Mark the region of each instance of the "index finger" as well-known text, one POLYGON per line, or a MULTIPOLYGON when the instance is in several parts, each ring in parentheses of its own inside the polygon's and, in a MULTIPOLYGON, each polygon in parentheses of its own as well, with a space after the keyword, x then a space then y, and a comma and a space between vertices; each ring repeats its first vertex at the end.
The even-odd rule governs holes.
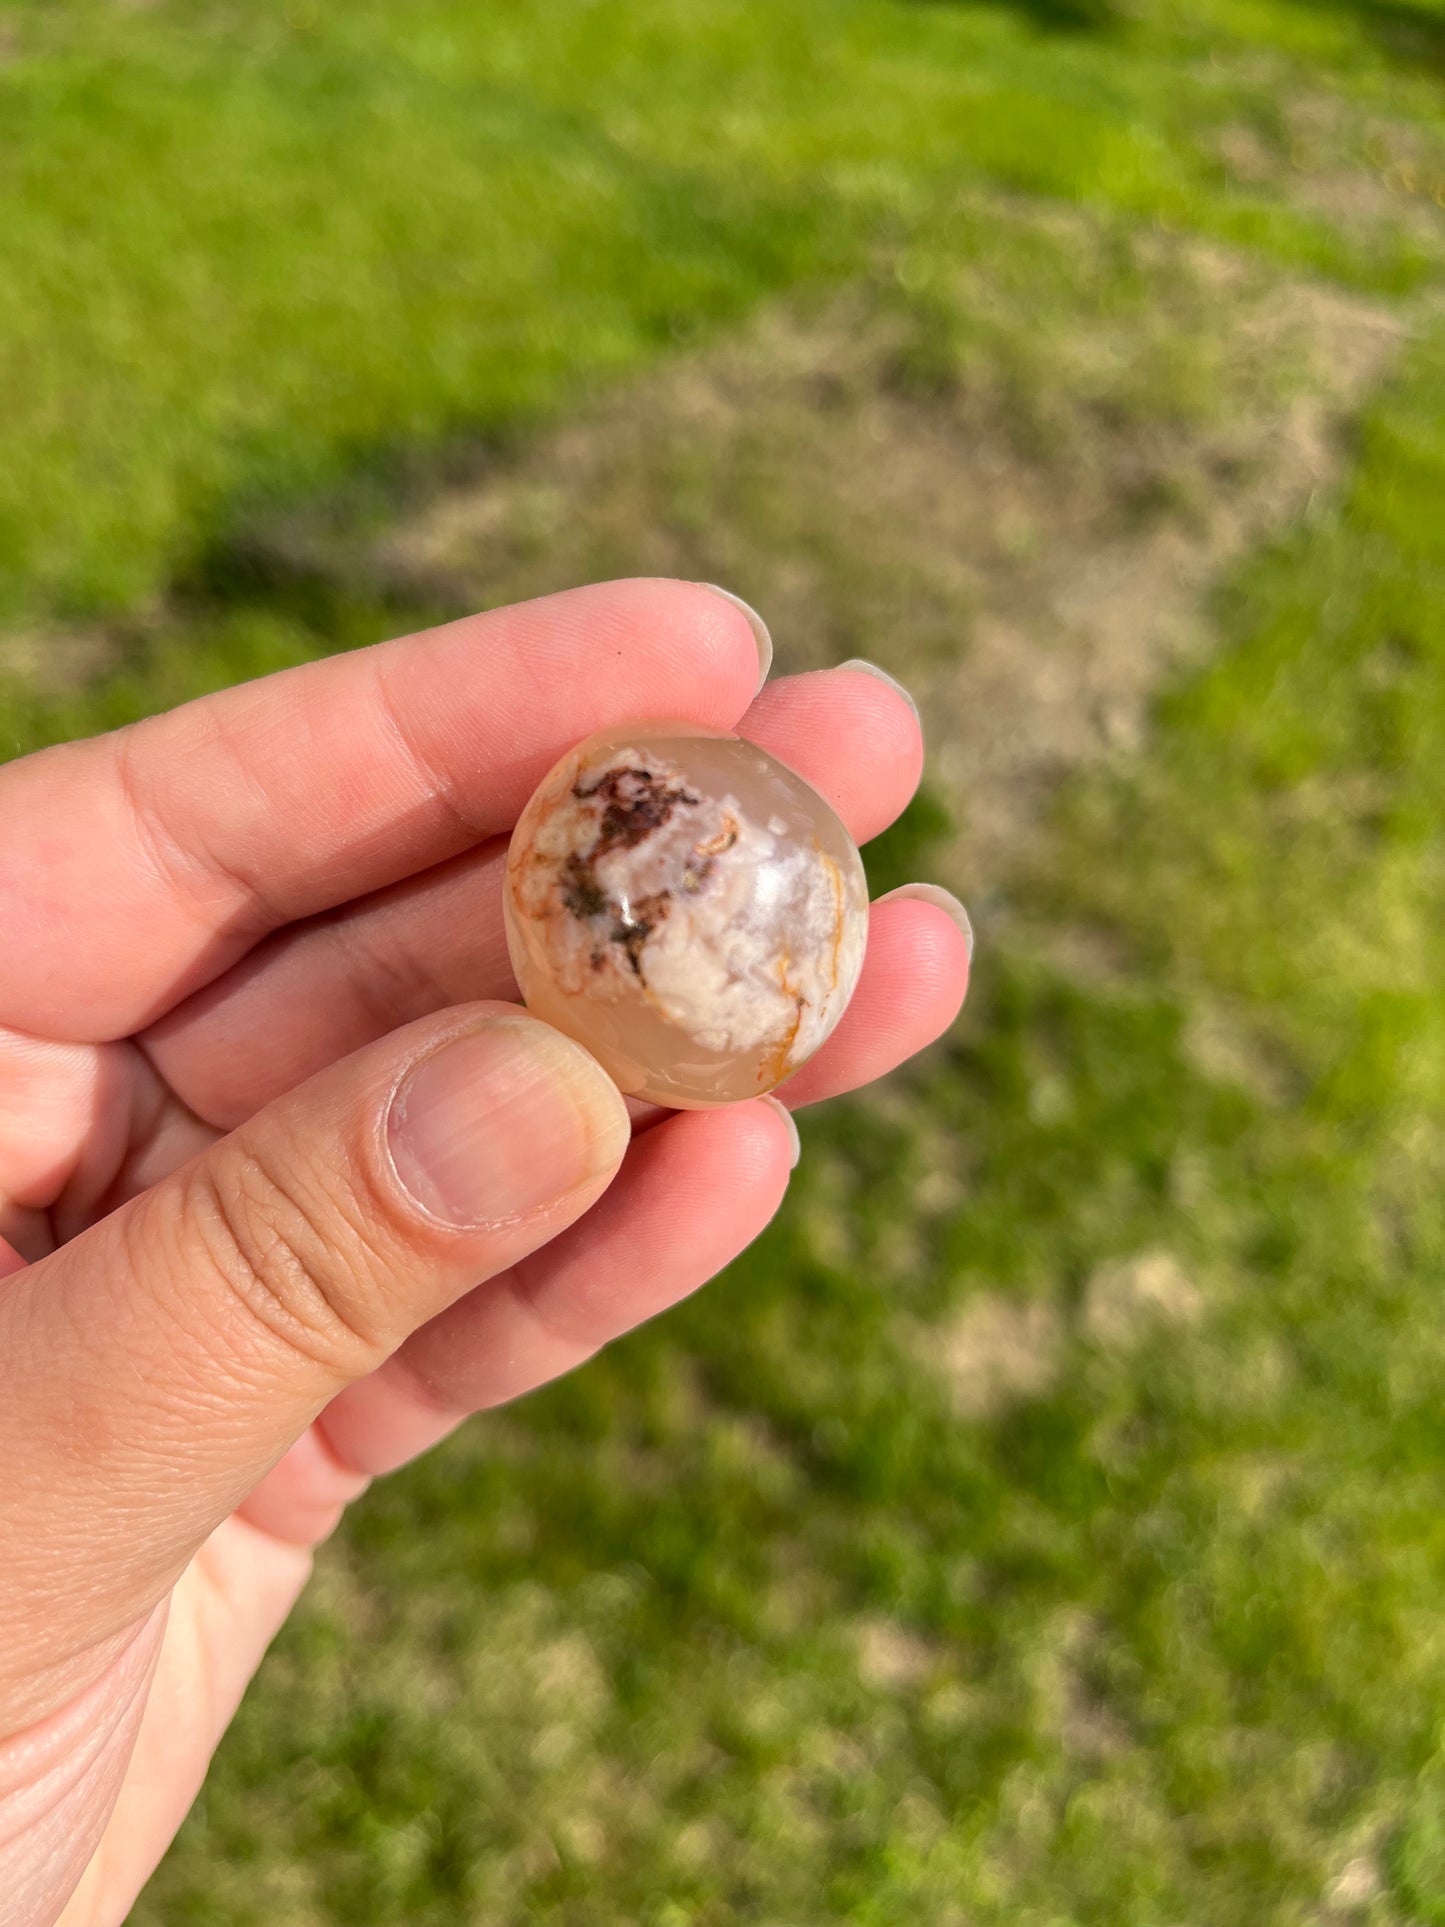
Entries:
POLYGON ((510 827, 531 790, 558 756, 595 729, 633 718, 663 715, 728 729, 745 713, 759 679, 758 643, 740 606, 705 585, 639 579, 584 588, 485 614, 224 691, 107 736, 60 746, 0 768, 0 1025, 63 1040, 98 1041, 129 1035, 217 976, 269 931, 425 868, 510 827))

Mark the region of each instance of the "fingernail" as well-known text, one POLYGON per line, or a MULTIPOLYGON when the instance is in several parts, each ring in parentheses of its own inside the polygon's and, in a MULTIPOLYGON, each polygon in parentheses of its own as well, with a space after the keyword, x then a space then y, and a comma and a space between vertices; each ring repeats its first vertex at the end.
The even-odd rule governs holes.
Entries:
POLYGON ((396 1174, 415 1203, 427 1214, 457 1227, 486 1226, 523 1217, 557 1202, 616 1166, 627 1145, 630 1127, 617 1087, 581 1047, 537 1020, 519 1015, 497 1018, 443 1046, 410 1071, 393 1098, 387 1122, 388 1145, 396 1174))
POLYGON ((759 655, 760 671, 756 688, 760 691, 767 678, 773 659, 773 643, 767 626, 755 610, 740 597, 716 584, 705 583, 699 585, 724 598, 738 608, 746 618, 753 633, 759 655))
POLYGON ((761 1101, 778 1113, 787 1127, 791 1143, 790 1169, 796 1169, 801 1156, 801 1141, 796 1122, 787 1106, 775 1097, 765 1096, 761 1101))
POLYGON ((974 933, 967 910, 960 900, 941 886, 924 881, 902 886, 877 899, 878 903, 900 900, 914 900, 928 903, 938 908, 951 918, 964 935, 970 962, 974 951, 974 933))
POLYGON ((870 675, 888 686, 906 702, 921 727, 921 718, 917 702, 905 685, 879 666, 864 659, 849 659, 837 667, 870 675))

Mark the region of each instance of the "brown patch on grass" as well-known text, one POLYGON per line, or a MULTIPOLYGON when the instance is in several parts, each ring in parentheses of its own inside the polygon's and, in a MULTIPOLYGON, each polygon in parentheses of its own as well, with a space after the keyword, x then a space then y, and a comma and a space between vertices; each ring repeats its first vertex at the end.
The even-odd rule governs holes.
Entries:
POLYGON ((1296 1080, 1266 1043, 1235 1013, 1201 995, 1191 1004, 1182 1038, 1184 1049, 1192 1064, 1213 1082, 1235 1085, 1265 1103, 1280 1107, 1297 1097, 1296 1080))
POLYGON ((1114 992, 1136 981, 1136 967, 1118 932, 1061 920, 1030 927, 1030 937, 1040 953, 1055 971, 1072 981, 1089 985, 1097 989, 1114 992))
POLYGON ((1158 1250, 1142 1253, 1120 1262, 1102 1267, 1091 1276, 1085 1291, 1081 1314, 1082 1329, 1089 1338, 1102 1346, 1118 1348, 1131 1344, 1151 1330, 1195 1323, 1203 1311, 1203 1296, 1171 1252, 1158 1250))
POLYGON ((1232 180, 1247 191, 1264 193, 1302 212, 1324 218, 1335 229, 1367 249, 1392 231, 1430 255, 1445 257, 1445 145, 1421 125, 1402 122, 1365 109, 1346 95, 1290 91, 1278 104, 1278 119, 1268 130, 1242 121, 1223 126, 1213 142, 1216 154, 1232 180))
POLYGON ((867 655, 905 677, 921 698, 936 770, 965 829, 952 869, 975 890, 1000 878, 1060 774, 1139 740, 1148 701, 1163 675, 1202 641, 1208 589, 1243 552, 1297 515, 1340 474, 1341 427, 1379 376, 1404 330, 1391 310, 1311 282, 1283 279, 1218 247, 1176 237, 1119 233, 1069 212, 1011 209, 1030 252, 1013 285, 984 265, 929 257, 815 308, 774 311, 738 337, 656 372, 467 486, 446 490, 393 530, 372 559, 385 578, 459 604, 500 602, 579 580, 637 571, 725 582, 766 612, 784 671, 867 655))
POLYGON ((0 677, 23 681, 42 694, 58 694, 81 687, 112 667, 120 650, 120 639, 101 628, 68 631, 0 633, 0 677))
POLYGON ((1381 1921, 1393 1923, 1401 1917, 1387 1908, 1380 1912, 1391 1885, 1387 1870, 1391 1854, 1391 1838, 1400 1826, 1400 1787, 1387 1782, 1378 1789, 1375 1800, 1343 1838, 1336 1840, 1333 1861, 1336 1869, 1325 1888, 1319 1905, 1307 1915, 1308 1927, 1365 1927, 1381 1921))
MULTIPOLYGON (((1135 747, 1160 678, 1208 639, 1207 594, 1236 558, 1296 516, 1341 473, 1341 432, 1405 332, 1394 311, 1188 237, 1135 229, 1048 204, 978 199, 941 216, 925 244, 884 261, 868 282, 770 311, 734 336, 664 365, 505 456, 478 455, 471 479, 426 488, 382 530, 338 532, 334 505, 254 538, 276 575, 372 586, 413 606, 493 606, 584 580, 646 572, 726 583, 766 612, 785 672, 866 656, 902 675, 921 698, 934 770, 962 831, 946 869, 975 896, 1011 869, 1057 779, 1082 763, 1135 747)), ((109 642, 90 636, 9 640, 0 667, 58 687, 104 668, 109 642)))
POLYGON ((1281 181, 1295 203, 1326 216, 1348 230, 1362 231, 1394 223, 1433 252, 1445 252, 1445 144, 1418 125, 1407 125, 1373 114, 1362 116, 1341 96, 1305 94, 1291 102, 1284 113, 1288 133, 1287 176, 1276 170, 1276 183, 1281 181))
POLYGON ((1067 1752, 1077 1760, 1098 1764, 1117 1758, 1130 1749, 1131 1735, 1101 1693, 1096 1677, 1106 1643, 1104 1629, 1089 1615, 1073 1607, 1056 1614, 1025 1664, 1039 1728, 1056 1735, 1067 1752))
POLYGON ((1384 1883, 1378 1866, 1368 1856, 1357 1856, 1348 1862, 1331 1884, 1327 1897, 1327 1906, 1333 1915, 1350 1914, 1367 1907, 1384 1892, 1384 1883))
POLYGON ((1037 1300, 1017 1300, 994 1294, 981 1294, 969 1299, 957 1315, 940 1329, 930 1326, 919 1332, 919 1352, 943 1378, 953 1408, 962 1419, 977 1420, 996 1416, 1012 1405, 1046 1394, 1055 1382, 1061 1363, 1064 1338, 1063 1322, 1053 1305, 1037 1300))
POLYGON ((916 1686, 939 1671, 940 1655, 937 1648, 894 1620, 886 1618, 873 1618, 861 1622, 856 1629, 859 1673, 865 1684, 883 1691, 916 1686))

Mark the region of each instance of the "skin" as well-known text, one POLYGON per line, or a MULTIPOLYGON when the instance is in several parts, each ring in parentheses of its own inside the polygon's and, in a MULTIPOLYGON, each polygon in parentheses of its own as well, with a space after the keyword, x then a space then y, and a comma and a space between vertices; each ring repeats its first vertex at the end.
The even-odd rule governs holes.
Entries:
MULTIPOLYGON (((800 769, 863 841, 888 825, 915 790, 923 748, 909 703, 880 679, 848 668, 780 681, 757 693, 758 651, 742 611, 698 585, 642 580, 576 590, 249 684, 101 739, 58 747, 0 769, 0 1462, 0 1924, 118 1925, 191 1804, 241 1694, 348 1501, 477 1411, 528 1392, 699 1287, 762 1230, 784 1196, 792 1157, 788 1124, 767 1099, 705 1113, 629 1112, 586 1054, 515 1010, 499 910, 504 839, 531 790, 561 753, 595 729, 652 715, 738 730, 800 769), (408 1149, 421 1073, 448 1049, 466 1103, 507 1116, 490 1162, 452 1150, 444 1209, 408 1149)), ((901 900, 874 907, 864 979, 837 1033, 782 1094, 793 1107, 866 1084, 938 1036, 960 1008, 968 970, 964 936, 935 904, 901 900)))

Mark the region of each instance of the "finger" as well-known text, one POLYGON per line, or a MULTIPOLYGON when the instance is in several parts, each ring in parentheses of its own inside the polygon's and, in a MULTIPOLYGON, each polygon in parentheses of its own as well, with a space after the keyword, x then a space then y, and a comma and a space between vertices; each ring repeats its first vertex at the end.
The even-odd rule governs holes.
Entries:
POLYGON ((229 1129, 313 1073, 405 1023, 467 1000, 518 998, 501 919, 501 892, 507 842, 495 840, 324 917, 310 919, 265 941, 222 976, 142 1033, 138 1043, 159 1074, 181 1102, 218 1128, 229 1129))
POLYGON ((594 1203, 614 1173, 628 1141, 628 1117, 614 1086, 578 1046, 508 1006, 478 1005, 415 1025, 331 1069, 57 1252, 9 1278, 0 1294, 0 1463, 26 1466, 26 1478, 0 1485, 0 1546, 5 1547, 6 1585, 0 1592, 0 1732, 16 1708, 5 1687, 38 1676, 139 1618, 163 1595, 198 1547, 345 1385, 375 1370, 408 1335, 477 1283, 518 1263, 594 1203))
MULTIPOLYGON (((617 1181, 598 1206, 552 1244, 470 1294, 412 1337, 378 1374, 343 1393, 317 1425, 336 1461, 364 1474, 389 1470, 434 1443, 471 1412, 505 1402, 577 1366, 609 1342, 690 1294, 725 1266, 762 1231, 783 1199, 796 1142, 776 1106, 763 1099, 721 1111, 676 1114, 635 1141, 617 1181)), ((275 1531, 282 1521, 269 1493, 262 1498, 264 1524, 275 1531)))
POLYGON ((858 986, 834 1034, 776 1094, 792 1110, 865 1086, 890 1072, 940 1037, 956 1021, 967 990, 972 943, 952 914, 933 903, 890 896, 871 906, 868 945, 858 986))
MULTIPOLYGON (((837 1032, 809 1064, 775 1093, 792 1110, 861 1087, 892 1071, 941 1036, 955 1020, 967 985, 971 937, 961 934, 957 920, 962 906, 941 913, 934 901, 935 886, 907 886, 928 893, 923 903, 909 907, 891 897, 873 906, 869 949, 858 988, 837 1032)), ((127 1151, 107 1188, 100 1208, 111 1208, 161 1180, 190 1159, 216 1135, 175 1102, 155 1118, 143 1142, 127 1151)), ((83 1193, 64 1199, 58 1213, 62 1223, 81 1229, 94 1212, 83 1193)), ((635 1129, 646 1130, 672 1113, 629 1098, 625 1101, 635 1129)), ((6 1268, 0 1253, 0 1278, 6 1268)))
MULTIPOLYGON (((740 1119, 755 1133, 757 1105, 727 1111, 665 1114, 636 1140, 616 1181, 586 1219, 503 1278, 495 1279, 416 1332, 379 1373, 347 1389, 248 1501, 244 1512, 253 1523, 302 1545, 325 1537, 369 1476, 393 1469, 443 1438, 465 1415, 519 1395, 697 1288, 739 1253, 771 1217, 782 1172, 776 1161, 754 1165, 735 1137, 740 1119)), ((936 1039, 956 1018, 965 992, 972 944, 961 906, 926 885, 924 901, 894 895, 873 906, 865 970, 845 1019, 823 1050, 777 1094, 793 1108, 869 1083, 936 1039)))
MULTIPOLYGON (((74 1852, 69 1869, 85 1869, 55 1927, 97 1927, 97 1922, 129 1920, 129 1909, 165 1852, 195 1799, 217 1745, 230 1725, 247 1685, 309 1576, 310 1554, 293 1544, 277 1543, 232 1517, 206 1542, 171 1595, 163 1622, 158 1615, 145 1647, 154 1667, 147 1690, 109 1672, 103 1684, 106 1700, 123 1697, 140 1717, 133 1747, 112 1743, 108 1757, 125 1774, 108 1820, 102 1790, 84 1781, 72 1786, 71 1812, 60 1811, 57 1833, 74 1852)), ((47 1868, 49 1893, 62 1894, 71 1881, 51 1857, 47 1868)), ((16 1920, 50 1920, 52 1912, 22 1910, 16 1920)), ((65 1778, 74 1781, 74 1758, 64 1761, 65 1778)))
MULTIPOLYGON (((973 938, 966 913, 957 899, 933 884, 912 884, 894 892, 871 906, 868 946, 859 983, 836 1031, 800 1071, 774 1090, 773 1097, 790 1111, 863 1087, 892 1072, 944 1034, 958 1016, 968 985, 973 938)), ((626 1099, 635 1132, 645 1132, 672 1114, 664 1108, 630 1098, 626 1099)))
MULTIPOLYGON (((235 1517, 291 1547, 316 1548, 336 1530, 348 1506, 368 1489, 373 1476, 359 1471, 337 1455, 323 1429, 324 1414, 287 1451, 246 1498, 235 1517)), ((366 1384, 387 1377, 388 1366, 383 1366, 366 1384)))
POLYGON ((856 842, 865 844, 892 823, 912 799, 921 778, 924 746, 916 709, 895 683, 868 671, 846 666, 784 679, 761 692, 737 730, 788 764, 830 802, 856 842))
POLYGON ((698 584, 643 581, 599 585, 484 615, 237 687, 107 736, 58 747, 0 768, 0 896, 8 938, 0 955, 0 1022, 37 1035, 92 1042, 133 1032, 215 977, 267 932, 436 863, 509 826, 546 769, 580 738, 610 722, 657 713, 730 728, 744 712, 758 682, 759 650, 749 620, 732 601, 698 584))
MULTIPOLYGON (((277 934, 146 1032, 143 1046, 168 1084, 193 1111, 218 1127, 229 1128, 316 1070, 407 1021, 462 1000, 516 995, 500 916, 505 844, 500 839, 337 911, 277 934)), ((904 697, 873 675, 840 669, 787 679, 763 691, 739 727, 827 794, 857 841, 874 836, 903 810, 917 785, 923 747, 915 714, 904 697)))
POLYGON ((46 1255, 115 1205, 206 1148, 217 1135, 176 1102, 143 1054, 131 1042, 96 1046, 57 1043, 0 1031, 0 1235, 28 1262, 46 1255))

